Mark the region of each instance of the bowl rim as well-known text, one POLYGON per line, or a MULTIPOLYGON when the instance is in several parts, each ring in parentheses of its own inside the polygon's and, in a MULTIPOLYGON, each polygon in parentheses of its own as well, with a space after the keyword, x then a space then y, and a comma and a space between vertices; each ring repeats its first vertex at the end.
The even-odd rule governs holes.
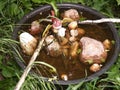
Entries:
MULTIPOLYGON (((114 64, 118 56, 120 48, 119 45, 120 44, 119 40, 120 42, 119 38, 116 28, 115 28, 113 23, 107 23, 107 24, 111 29, 111 31, 115 40, 116 44, 115 42, 115 49, 112 56, 110 57, 112 57, 109 63, 107 64, 109 65, 106 65, 99 71, 91 75, 84 78, 79 79, 71 80, 66 81, 62 80, 53 81, 54 84, 66 85, 71 84, 76 84, 80 82, 86 82, 91 80, 97 77, 98 77, 106 72, 110 67, 111 66, 114 64)), ((81 5, 82 4, 68 3, 61 3, 63 4, 58 4, 56 5, 60 8, 61 7, 68 7, 72 8, 70 7, 80 8, 84 10, 85 9, 86 11, 86 9, 90 12, 96 14, 102 18, 105 18, 105 16, 96 10, 93 9, 87 6, 81 5)), ((18 24, 22 24, 23 23, 30 18, 31 18, 31 15, 34 15, 40 11, 42 12, 43 11, 47 9, 51 9, 52 7, 49 5, 45 5, 41 6, 33 10, 29 13, 24 16, 18 23, 18 24)), ((13 33, 13 36, 12 36, 15 41, 17 36, 16 33, 20 30, 18 29, 22 26, 20 25, 16 26, 15 26, 13 33)), ((23 69, 25 69, 26 66, 15 56, 15 60, 19 66, 23 69)), ((48 80, 48 78, 44 79, 47 80, 48 80)))

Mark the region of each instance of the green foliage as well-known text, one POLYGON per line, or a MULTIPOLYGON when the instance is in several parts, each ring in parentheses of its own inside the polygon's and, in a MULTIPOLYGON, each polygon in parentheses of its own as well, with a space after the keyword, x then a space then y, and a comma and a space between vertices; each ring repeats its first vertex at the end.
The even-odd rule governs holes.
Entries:
POLYGON ((70 86, 66 89, 69 90, 77 90, 81 88, 81 86, 85 83, 81 82, 79 84, 75 85, 68 85, 70 86))
POLYGON ((120 57, 119 57, 117 62, 112 66, 108 72, 105 73, 109 76, 105 79, 102 80, 107 81, 114 83, 113 84, 118 88, 119 88, 118 90, 120 89, 120 74, 119 75, 120 71, 120 57))
POLYGON ((6 17, 11 18, 15 20, 15 19, 19 19, 26 13, 30 10, 32 10, 32 2, 31 4, 30 0, 1 0, 0 3, 0 14, 4 17, 6 17), (24 9, 25 7, 25 11, 23 11, 24 9), (18 17, 15 17, 16 16, 18 17))
POLYGON ((4 78, 1 82, 0 80, 0 90, 13 90, 14 87, 17 82, 17 79, 16 74, 21 72, 20 71, 20 70, 18 66, 14 61, 10 60, 9 59, 9 63, 8 61, 6 65, 5 62, 3 65, 3 63, 6 59, 4 58, 7 58, 2 55, 1 57, 2 57, 1 61, 0 62, 0 67, 1 73, 4 78))
POLYGON ((0 11, 2 11, 5 7, 6 1, 5 0, 1 0, 0 3, 0 11))
MULTIPOLYGON (((15 23, 19 21, 23 16, 35 8, 39 6, 45 4, 51 4, 56 13, 58 12, 56 5, 56 2, 63 3, 63 2, 78 3, 84 5, 85 5, 99 11, 108 17, 116 17, 114 16, 120 17, 120 15, 118 12, 119 10, 120 0, 0 0, 0 69, 1 73, 4 78, 4 80, 0 81, 0 90, 13 90, 18 80, 21 75, 21 70, 15 62, 14 59, 13 55, 13 51, 11 50, 12 46, 16 44, 18 42, 15 42, 10 39, 12 35, 10 34, 12 34, 15 23)), ((106 78, 100 79, 102 78, 97 78, 89 82, 80 82, 79 84, 73 85, 68 85, 70 86, 66 89, 69 90, 111 90, 120 90, 120 74, 119 76, 120 70, 120 57, 119 57, 116 63, 105 73, 107 76, 106 78)), ((41 78, 35 75, 29 75, 23 85, 21 90, 35 90, 33 89, 40 90, 54 90, 57 88, 51 83, 47 83, 41 78)), ((120 33, 120 25, 118 24, 116 24, 116 28, 118 29, 118 33, 120 33)))
POLYGON ((14 60, 13 56, 12 55, 12 51, 10 47, 16 43, 17 42, 10 39, 0 38, 0 69, 1 73, 0 74, 5 78, 1 81, 0 82, 0 90, 13 90, 14 87, 17 82, 17 79, 16 74, 20 74, 20 69, 14 60))
POLYGON ((50 2, 50 0, 32 0, 32 2, 37 3, 43 3, 50 2))
POLYGON ((35 75, 32 74, 30 75, 28 75, 26 80, 21 88, 21 90, 35 90, 33 89, 38 90, 56 90, 56 88, 54 84, 49 82, 46 82, 43 80, 44 79, 39 76, 34 74, 35 75))
POLYGON ((9 14, 13 15, 12 16, 20 14, 19 13, 19 6, 18 8, 17 4, 13 3, 9 6, 8 5, 9 10, 9 14))
POLYGON ((118 5, 120 5, 120 0, 116 0, 118 5))
POLYGON ((2 80, 4 81, 0 81, 0 90, 14 90, 14 86, 15 86, 17 82, 16 78, 8 78, 6 79, 2 80))

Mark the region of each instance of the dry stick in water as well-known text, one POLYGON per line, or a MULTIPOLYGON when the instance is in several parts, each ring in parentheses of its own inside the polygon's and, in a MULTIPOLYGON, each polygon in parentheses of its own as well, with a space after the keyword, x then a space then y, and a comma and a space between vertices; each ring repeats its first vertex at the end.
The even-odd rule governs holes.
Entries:
POLYGON ((97 23, 95 24, 99 23, 110 22, 116 23, 120 23, 120 19, 118 18, 101 18, 103 19, 94 20, 90 20, 78 21, 78 24, 94 24, 97 23))
POLYGON ((20 90, 21 87, 25 80, 25 79, 27 76, 32 67, 32 65, 36 59, 39 54, 39 53, 41 49, 45 39, 47 36, 49 31, 48 31, 51 27, 51 25, 48 25, 45 30, 44 34, 41 40, 40 40, 37 48, 33 54, 31 58, 29 63, 23 73, 21 77, 14 90, 20 90))
POLYGON ((25 80, 25 79, 27 76, 32 67, 31 67, 34 62, 36 59, 36 58, 38 55, 42 47, 44 41, 46 37, 43 37, 41 41, 39 42, 38 46, 30 60, 30 61, 23 73, 21 77, 14 90, 20 90, 21 87, 25 80))

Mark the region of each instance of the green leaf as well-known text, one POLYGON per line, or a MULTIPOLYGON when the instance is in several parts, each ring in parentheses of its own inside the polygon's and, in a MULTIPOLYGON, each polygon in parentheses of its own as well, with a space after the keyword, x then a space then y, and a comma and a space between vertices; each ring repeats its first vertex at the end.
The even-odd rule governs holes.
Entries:
POLYGON ((17 83, 15 79, 11 78, 7 78, 9 79, 5 79, 1 81, 0 82, 0 90, 14 90, 14 88, 16 84, 17 83))
POLYGON ((3 57, 4 56, 0 55, 0 64, 2 64, 3 57))
POLYGON ((26 8, 32 10, 33 8, 32 9, 32 4, 27 2, 23 5, 26 7, 26 8))
POLYGON ((32 3, 28 0, 21 0, 22 3, 25 8, 30 10, 34 9, 32 7, 32 3))
POLYGON ((4 9, 2 8, 6 8, 5 7, 6 2, 1 0, 0 1, 0 12, 4 9))
POLYGON ((32 0, 32 2, 37 3, 44 3, 48 1, 44 0, 32 0))
POLYGON ((21 8, 20 9, 20 15, 19 13, 18 17, 20 20, 25 14, 24 10, 21 8))
POLYGON ((16 3, 12 3, 9 7, 10 13, 13 17, 14 16, 18 14, 19 14, 20 10, 17 4, 16 3))
POLYGON ((7 2, 3 0, 0 0, 0 13, 5 7, 5 5, 7 2))
POLYGON ((33 3, 40 3, 42 1, 38 0, 32 0, 33 3))
POLYGON ((93 8, 99 11, 100 11, 104 8, 101 7, 103 7, 109 2, 107 1, 101 0, 97 1, 99 0, 94 0, 94 3, 93 8))
POLYGON ((13 3, 17 1, 15 0, 11 0, 7 2, 13 3))
POLYGON ((15 76, 15 73, 13 68, 8 66, 7 66, 3 68, 2 69, 2 75, 5 77, 10 77, 15 76))
POLYGON ((59 14, 57 6, 55 1, 50 1, 52 2, 47 4, 50 4, 52 6, 56 16, 60 15, 59 14))
POLYGON ((120 0, 116 0, 118 5, 120 5, 120 0))

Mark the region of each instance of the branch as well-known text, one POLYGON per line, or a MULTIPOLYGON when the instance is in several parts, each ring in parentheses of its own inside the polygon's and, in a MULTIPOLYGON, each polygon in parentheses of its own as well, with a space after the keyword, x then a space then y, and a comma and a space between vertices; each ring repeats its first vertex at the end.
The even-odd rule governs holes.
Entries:
POLYGON ((101 18, 103 19, 94 20, 90 20, 78 21, 78 24, 94 24, 97 23, 95 24, 108 22, 116 23, 120 23, 120 19, 118 18, 101 18))
POLYGON ((48 31, 51 27, 51 25, 48 25, 45 30, 46 31, 42 38, 39 42, 38 46, 32 56, 29 63, 25 69, 21 77, 14 90, 20 90, 21 87, 25 80, 25 79, 27 76, 32 67, 32 65, 36 59, 39 54, 39 53, 41 49, 45 39, 48 34, 49 31, 48 31))
POLYGON ((20 90, 21 87, 25 80, 25 79, 27 76, 32 67, 31 67, 34 62, 36 59, 36 58, 38 55, 42 47, 43 43, 45 39, 45 38, 44 36, 40 42, 39 42, 38 46, 30 60, 30 61, 23 73, 21 77, 14 90, 20 90))
MULTIPOLYGON (((78 24, 92 24, 105 23, 111 22, 114 23, 120 23, 120 19, 118 18, 100 18, 102 19, 94 20, 88 20, 78 21, 78 24)), ((50 19, 41 19, 40 22, 44 21, 48 22, 52 22, 52 20, 50 19)), ((71 20, 73 19, 68 18, 70 19, 67 18, 65 22, 72 22, 71 20), (67 21, 67 20, 68 20, 69 21, 67 21)), ((64 19, 63 18, 63 20, 64 20, 64 19)))

